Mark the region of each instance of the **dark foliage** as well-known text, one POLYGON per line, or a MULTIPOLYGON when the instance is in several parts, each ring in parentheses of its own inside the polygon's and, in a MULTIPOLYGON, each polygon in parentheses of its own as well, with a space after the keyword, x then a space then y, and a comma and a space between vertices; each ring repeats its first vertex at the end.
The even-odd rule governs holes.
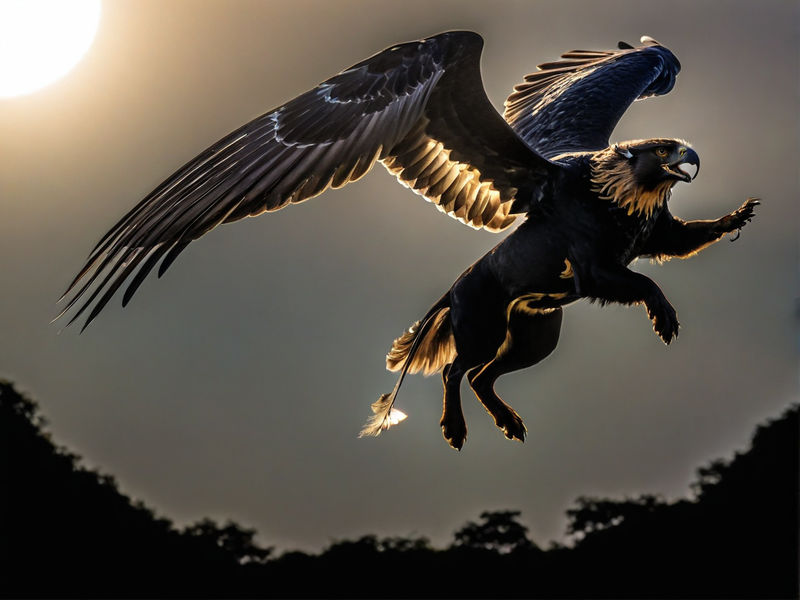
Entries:
POLYGON ((480 516, 482 523, 478 524, 469 522, 454 534, 454 547, 478 550, 487 550, 501 554, 538 549, 527 537, 527 527, 518 522, 520 511, 497 511, 493 512, 483 512, 480 516))
POLYGON ((568 510, 569 530, 582 538, 571 553, 573 564, 581 570, 585 578, 579 591, 596 595, 598 589, 611 596, 641 597, 798 598, 798 515, 800 464, 798 406, 793 406, 779 418, 757 428, 750 450, 736 454, 731 461, 719 460, 698 470, 698 480, 693 486, 697 498, 669 503, 650 495, 622 501, 587 498, 578 499, 578 508, 568 510))
POLYGON ((113 478, 82 467, 73 453, 52 444, 34 403, 16 392, 10 384, 0 383, 0 593, 6 597, 589 597, 725 598, 796 598, 798 593, 798 406, 793 406, 779 418, 757 428, 750 450, 699 469, 692 499, 669 502, 651 494, 623 500, 581 497, 567 513, 574 547, 554 545, 545 552, 529 539, 518 511, 485 512, 455 532, 452 546, 435 550, 426 538, 381 538, 371 535, 334 542, 317 556, 293 551, 274 557, 272 549, 257 545, 254 531, 230 522, 220 525, 206 518, 182 530, 120 492, 113 478))
POLYGON ((230 524, 223 529, 206 520, 180 533, 168 519, 158 517, 140 502, 134 502, 119 491, 113 478, 79 466, 77 456, 55 445, 43 430, 45 423, 33 402, 21 395, 8 383, 0 382, 0 574, 0 593, 9 596, 118 596, 168 595, 191 589, 213 589, 221 577, 232 575, 239 564, 261 554, 252 545, 252 532, 230 524))

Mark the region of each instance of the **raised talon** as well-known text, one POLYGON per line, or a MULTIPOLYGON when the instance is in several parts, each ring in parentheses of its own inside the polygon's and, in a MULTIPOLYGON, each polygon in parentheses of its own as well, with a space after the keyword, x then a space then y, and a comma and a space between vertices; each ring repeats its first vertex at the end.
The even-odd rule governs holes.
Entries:
POLYGON ((736 241, 740 236, 742 228, 754 218, 754 208, 761 204, 759 200, 754 198, 748 198, 740 207, 728 216, 721 219, 722 229, 723 233, 731 233, 736 232, 734 236, 729 241, 736 241))
POLYGON ((747 223, 751 221, 754 215, 754 207, 761 204, 759 199, 749 198, 741 207, 734 212, 734 216, 740 223, 738 229, 740 229, 747 223))

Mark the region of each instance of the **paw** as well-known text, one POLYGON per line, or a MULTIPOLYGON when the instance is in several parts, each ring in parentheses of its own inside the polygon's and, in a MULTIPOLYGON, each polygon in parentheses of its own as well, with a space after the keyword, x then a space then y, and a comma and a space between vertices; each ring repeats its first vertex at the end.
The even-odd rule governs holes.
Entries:
POLYGON ((440 420, 440 424, 444 438, 452 448, 460 451, 466 441, 467 433, 467 427, 463 415, 459 414, 455 416, 451 414, 444 414, 440 420))
POLYGON ((658 302, 656 306, 652 306, 652 304, 647 305, 648 314, 653 324, 653 328, 657 335, 663 340, 665 344, 669 344, 678 335, 679 325, 675 309, 665 300, 658 302))
POLYGON ((510 440, 516 439, 521 442, 525 441, 526 434, 527 430, 520 415, 510 407, 497 414, 493 415, 495 423, 503 432, 506 438, 510 440))
MULTIPOLYGON (((722 229, 723 233, 731 233, 742 229, 754 216, 755 207, 760 204, 760 200, 756 198, 748 198, 737 210, 722 219, 722 229)), ((732 240, 733 241, 738 238, 738 235, 732 240)))

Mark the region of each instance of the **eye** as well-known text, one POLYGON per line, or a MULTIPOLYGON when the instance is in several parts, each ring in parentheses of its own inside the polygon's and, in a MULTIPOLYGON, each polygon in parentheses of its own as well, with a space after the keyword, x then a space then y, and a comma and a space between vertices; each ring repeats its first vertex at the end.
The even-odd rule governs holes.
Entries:
POLYGON ((669 152, 667 148, 663 147, 656 148, 656 152, 657 156, 662 157, 662 158, 668 156, 669 152))

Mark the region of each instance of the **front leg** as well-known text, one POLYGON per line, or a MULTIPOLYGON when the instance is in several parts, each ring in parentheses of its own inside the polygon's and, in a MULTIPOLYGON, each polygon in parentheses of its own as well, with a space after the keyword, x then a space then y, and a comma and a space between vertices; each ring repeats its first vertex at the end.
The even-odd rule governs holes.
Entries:
POLYGON ((614 302, 624 304, 633 304, 644 303, 655 332, 667 345, 677 336, 679 328, 676 312, 656 283, 647 277, 619 265, 580 265, 577 261, 574 265, 576 288, 579 295, 605 303, 614 302))
POLYGON ((742 206, 730 214, 715 220, 705 220, 685 221, 672 217, 666 210, 661 216, 649 238, 641 251, 640 256, 647 256, 660 260, 665 260, 673 257, 686 258, 693 255, 719 240, 726 234, 739 230, 743 227, 753 218, 755 206, 760 204, 759 199, 749 198, 742 206))

